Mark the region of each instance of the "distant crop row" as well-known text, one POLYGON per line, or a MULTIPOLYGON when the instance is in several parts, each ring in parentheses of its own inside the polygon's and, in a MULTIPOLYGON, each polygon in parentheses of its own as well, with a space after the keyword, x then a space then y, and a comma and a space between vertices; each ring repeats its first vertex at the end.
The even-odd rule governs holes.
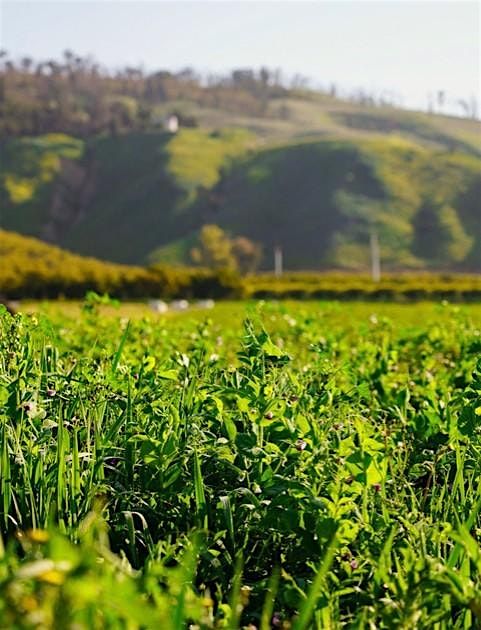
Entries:
POLYGON ((241 276, 231 271, 197 268, 157 266, 146 268, 114 264, 74 255, 36 240, 0 230, 0 294, 11 299, 35 298, 39 299, 63 297, 70 298, 81 298, 88 292, 107 293, 115 297, 126 299, 159 298, 240 298, 351 299, 379 299, 412 300, 424 299, 481 300, 481 277, 477 275, 445 274, 409 274, 387 275, 377 284, 367 276, 338 273, 287 273, 278 279, 271 274, 241 276))
POLYGON ((445 299, 467 301, 481 299, 481 276, 454 274, 449 275, 424 273, 416 274, 391 274, 386 276, 379 282, 374 282, 367 276, 344 274, 290 274, 278 279, 270 275, 254 276, 246 283, 249 296, 257 298, 328 299, 345 299, 394 300, 405 301, 427 299, 445 299))

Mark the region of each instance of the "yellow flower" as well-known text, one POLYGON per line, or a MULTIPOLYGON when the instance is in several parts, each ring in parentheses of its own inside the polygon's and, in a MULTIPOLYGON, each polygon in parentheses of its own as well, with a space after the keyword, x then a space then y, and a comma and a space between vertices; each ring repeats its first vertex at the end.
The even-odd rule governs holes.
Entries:
POLYGON ((64 583, 65 579, 65 574, 55 569, 52 569, 38 575, 38 580, 39 580, 48 584, 55 585, 60 585, 64 583))
POLYGON ((42 543, 40 544, 46 543, 49 539, 49 535, 47 531, 40 529, 29 529, 26 533, 28 539, 32 542, 37 543, 42 543))

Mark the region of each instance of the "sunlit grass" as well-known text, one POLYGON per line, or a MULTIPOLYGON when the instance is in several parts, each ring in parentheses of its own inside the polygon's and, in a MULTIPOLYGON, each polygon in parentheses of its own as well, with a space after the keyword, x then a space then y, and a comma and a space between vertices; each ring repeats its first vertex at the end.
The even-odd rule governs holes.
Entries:
POLYGON ((481 407, 481 305, 302 302, 221 302, 212 309, 157 315, 144 304, 115 304, 91 295, 86 302, 24 303, 19 316, 0 315, 0 528, 6 548, 0 547, 0 627, 113 627, 182 629, 192 623, 201 628, 279 627, 292 628, 474 628, 481 609, 479 530, 481 454, 478 420, 481 407))

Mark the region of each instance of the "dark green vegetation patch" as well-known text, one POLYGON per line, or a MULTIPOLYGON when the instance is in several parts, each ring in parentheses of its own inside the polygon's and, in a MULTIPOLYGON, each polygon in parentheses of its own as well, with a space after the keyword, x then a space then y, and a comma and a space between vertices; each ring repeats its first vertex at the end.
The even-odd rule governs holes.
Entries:
POLYGON ((481 610, 479 529, 480 516, 481 321, 479 307, 310 304, 285 306, 265 304, 260 313, 252 309, 242 329, 240 306, 221 306, 208 321, 203 315, 128 321, 101 314, 102 301, 91 295, 80 318, 0 315, 0 525, 6 548, 0 555, 0 626, 6 628, 71 627, 183 628, 190 622, 201 628, 253 626, 265 629, 290 621, 294 628, 473 628, 481 610))

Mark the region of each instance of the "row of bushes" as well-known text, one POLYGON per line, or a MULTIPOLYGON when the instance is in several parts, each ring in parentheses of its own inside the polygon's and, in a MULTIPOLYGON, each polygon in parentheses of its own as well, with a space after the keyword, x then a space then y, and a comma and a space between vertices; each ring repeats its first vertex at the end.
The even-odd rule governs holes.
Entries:
POLYGON ((99 274, 97 270, 88 271, 83 275, 76 273, 70 274, 67 269, 55 274, 45 273, 45 268, 19 275, 18 272, 15 277, 0 270, 0 294, 11 300, 25 299, 82 298, 90 291, 102 294, 106 293, 118 299, 137 299, 149 297, 160 297, 168 299, 181 297, 186 298, 229 298, 243 297, 245 289, 239 276, 230 272, 217 272, 201 269, 184 269, 180 270, 131 268, 126 270, 111 270, 104 274, 99 274))
POLYGON ((43 299, 63 296, 67 298, 83 298, 88 291, 99 293, 107 293, 114 297, 124 299, 144 298, 150 296, 157 296, 166 298, 183 297, 199 298, 210 297, 218 298, 242 296, 244 290, 240 278, 235 274, 223 271, 217 272, 196 268, 147 268, 115 264, 79 256, 40 241, 14 233, 0 230, 0 294, 9 299, 43 299))
POLYGON ((285 280, 280 282, 272 276, 270 283, 256 277, 243 278, 229 271, 213 271, 191 268, 179 268, 137 269, 133 268, 123 273, 102 275, 91 273, 82 277, 69 275, 65 273, 49 276, 42 273, 29 273, 14 281, 4 282, 4 275, 0 270, 0 293, 10 299, 83 298, 88 291, 107 294, 120 299, 138 299, 150 297, 158 297, 166 299, 181 298, 193 299, 197 298, 312 299, 357 300, 355 299, 410 301, 429 299, 447 299, 451 301, 481 301, 481 278, 461 276, 447 280, 435 275, 420 277, 407 282, 402 278, 391 278, 376 284, 371 281, 361 282, 357 276, 348 276, 335 284, 330 278, 318 273, 317 283, 285 280))
POLYGON ((123 299, 137 299, 150 297, 173 298, 230 298, 357 299, 417 300, 422 299, 481 300, 481 276, 454 274, 407 274, 387 275, 378 283, 373 283, 369 276, 340 273, 286 273, 280 278, 265 274, 242 277, 231 271, 215 271, 199 268, 155 266, 148 268, 114 264, 75 255, 37 240, 0 230, 0 293, 8 299, 82 298, 89 290, 123 299))
POLYGON ((269 274, 253 277, 248 280, 245 288, 246 294, 253 298, 306 299, 337 299, 342 300, 357 299, 411 301, 426 299, 448 299, 452 301, 474 301, 481 300, 481 275, 423 273, 415 274, 402 273, 386 275, 380 282, 373 282, 369 276, 348 274, 292 273, 277 279, 269 274))

